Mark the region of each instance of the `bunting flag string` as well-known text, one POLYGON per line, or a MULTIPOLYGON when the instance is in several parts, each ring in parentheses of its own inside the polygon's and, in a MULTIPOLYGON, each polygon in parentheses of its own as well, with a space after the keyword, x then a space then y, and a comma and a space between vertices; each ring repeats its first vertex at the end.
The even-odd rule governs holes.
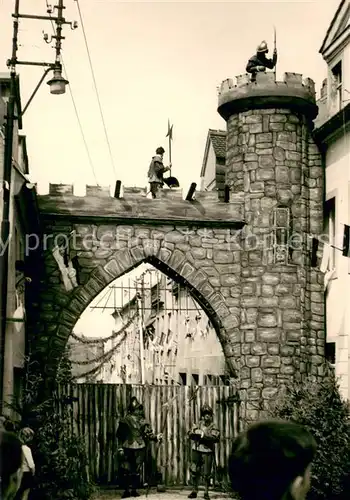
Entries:
POLYGON ((138 312, 136 312, 120 330, 113 332, 113 334, 108 337, 103 338, 99 339, 89 339, 80 337, 73 332, 69 335, 77 341, 86 344, 101 344, 109 341, 112 340, 117 337, 122 333, 129 327, 130 327, 133 321, 134 321, 138 314, 138 312))
POLYGON ((104 353, 103 358, 99 365, 86 372, 83 373, 72 377, 74 381, 75 380, 91 375, 98 373, 102 368, 104 364, 110 360, 114 353, 117 349, 122 343, 125 339, 127 335, 125 333, 123 337, 118 344, 111 349, 106 353, 104 353))
POLYGON ((91 365, 91 364, 100 362, 100 361, 105 359, 110 353, 115 352, 122 342, 127 336, 127 332, 126 334, 125 331, 123 337, 119 343, 114 346, 108 351, 97 357, 91 360, 77 361, 79 360, 70 360, 71 363, 77 365, 91 365))

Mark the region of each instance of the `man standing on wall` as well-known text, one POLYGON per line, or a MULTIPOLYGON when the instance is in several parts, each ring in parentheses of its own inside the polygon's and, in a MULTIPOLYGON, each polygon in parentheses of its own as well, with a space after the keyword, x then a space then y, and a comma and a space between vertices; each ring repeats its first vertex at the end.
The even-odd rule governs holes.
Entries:
POLYGON ((204 499, 209 500, 209 488, 213 463, 215 455, 215 444, 219 441, 220 435, 219 431, 215 427, 213 421, 213 409, 206 404, 202 406, 200 413, 200 421, 193 426, 192 430, 188 432, 189 438, 193 441, 192 450, 192 457, 191 472, 193 479, 193 490, 187 498, 197 498, 198 493, 199 481, 201 475, 202 469, 205 481, 205 488, 204 499))
POLYGON ((152 157, 148 172, 148 177, 150 185, 150 191, 152 194, 152 199, 157 198, 157 193, 163 186, 164 182, 163 178, 163 174, 171 169, 171 165, 168 167, 164 167, 163 162, 163 156, 165 151, 163 147, 156 148, 156 155, 152 157))
POLYGON ((146 444, 150 441, 159 441, 163 438, 161 434, 155 435, 152 430, 150 425, 146 420, 144 414, 143 407, 138 401, 136 397, 132 397, 126 416, 120 420, 119 426, 117 432, 117 437, 119 444, 119 454, 123 461, 123 468, 125 472, 125 490, 121 498, 135 497, 139 496, 137 489, 141 472, 142 466, 145 460, 146 444))
POLYGON ((246 67, 246 71, 252 74, 251 81, 255 81, 257 72, 265 72, 267 68, 272 69, 276 66, 277 60, 277 50, 275 47, 273 54, 273 58, 269 59, 265 56, 268 52, 268 47, 266 41, 263 41, 257 48, 256 54, 250 58, 248 62, 246 67))

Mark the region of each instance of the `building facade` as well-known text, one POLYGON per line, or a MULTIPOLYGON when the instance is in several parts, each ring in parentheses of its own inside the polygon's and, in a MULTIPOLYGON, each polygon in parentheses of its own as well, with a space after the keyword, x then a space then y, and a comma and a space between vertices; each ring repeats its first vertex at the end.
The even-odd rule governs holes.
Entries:
MULTIPOLYGON (((30 183, 28 178, 29 170, 26 143, 26 136, 19 134, 22 126, 19 76, 16 81, 16 98, 15 102, 17 119, 14 124, 12 170, 10 192, 10 237, 8 242, 2 242, 1 251, 4 251, 4 244, 8 244, 9 260, 7 283, 7 303, 6 326, 3 341, 3 400, 10 403, 13 396, 20 398, 25 360, 28 349, 26 338, 25 320, 26 316, 25 308, 26 292, 32 280, 26 271, 25 261, 28 256, 26 250, 27 240, 26 235, 36 231, 32 223, 36 216, 35 199, 35 187, 30 183)), ((5 126, 6 106, 10 91, 10 74, 0 73, 0 179, 4 178, 5 126)), ((1 195, 0 220, 2 220, 3 203, 1 195)), ((5 406, 3 412, 12 411, 5 406)))
POLYGON ((223 196, 225 180, 225 169, 226 147, 226 131, 220 130, 209 129, 206 142, 200 177, 201 181, 200 189, 209 191, 216 190, 218 191, 220 198, 223 196))
MULTIPOLYGON (((97 365, 92 361, 105 353, 108 359, 94 376, 96 382, 113 383, 165 385, 171 384, 192 385, 221 385, 227 383, 224 354, 215 330, 205 314, 185 287, 168 278, 164 274, 153 269, 151 281, 143 279, 139 294, 137 294, 122 307, 116 309, 113 314, 115 321, 115 337, 107 342, 101 342, 97 353, 97 346, 93 347, 70 339, 71 359, 75 361, 91 361, 85 368, 73 362, 73 373, 75 377, 97 365), (141 351, 141 341, 144 347, 141 351), (108 357, 108 352, 114 353, 108 357)), ((80 377, 77 382, 87 382, 86 377, 80 377)))
POLYGON ((329 361, 334 364, 336 373, 339 378, 341 392, 344 398, 350 399, 350 304, 348 292, 350 285, 350 261, 347 251, 343 252, 343 245, 346 226, 350 225, 350 0, 342 0, 326 33, 320 52, 327 65, 327 76, 322 85, 321 96, 318 102, 319 114, 315 122, 315 137, 323 153, 323 164, 325 172, 325 182, 324 239, 330 246, 326 257, 325 268, 327 275, 327 281, 325 285, 326 313, 326 354, 329 361))

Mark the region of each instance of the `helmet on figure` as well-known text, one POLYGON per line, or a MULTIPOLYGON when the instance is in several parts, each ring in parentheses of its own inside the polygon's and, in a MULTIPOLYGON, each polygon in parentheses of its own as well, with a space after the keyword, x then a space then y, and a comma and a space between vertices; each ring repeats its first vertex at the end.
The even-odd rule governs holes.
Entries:
POLYGON ((202 418, 203 417, 206 415, 208 415, 213 416, 213 412, 212 408, 209 405, 205 404, 201 407, 200 413, 202 418))
POLYGON ((258 47, 257 48, 257 52, 260 53, 266 53, 268 52, 268 48, 267 43, 266 41, 262 41, 258 47))
POLYGON ((137 399, 136 397, 132 397, 129 406, 129 410, 130 412, 134 412, 138 410, 140 406, 140 404, 137 399))
POLYGON ((164 154, 165 151, 163 147, 158 147, 156 150, 156 154, 164 154))

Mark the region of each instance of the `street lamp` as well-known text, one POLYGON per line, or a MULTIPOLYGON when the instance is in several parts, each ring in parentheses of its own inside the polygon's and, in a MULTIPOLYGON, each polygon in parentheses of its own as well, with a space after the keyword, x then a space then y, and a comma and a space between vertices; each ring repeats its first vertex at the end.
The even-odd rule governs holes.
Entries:
POLYGON ((61 70, 59 69, 55 69, 53 78, 46 83, 50 86, 50 93, 53 94, 57 95, 64 94, 65 92, 65 88, 66 86, 69 82, 62 77, 61 70))
MULTIPOLYGON (((40 16, 23 14, 19 14, 19 0, 15 0, 15 12, 11 15, 14 19, 13 28, 12 58, 6 62, 10 71, 10 93, 7 106, 5 133, 4 170, 2 183, 3 201, 1 227, 1 247, 3 252, 0 259, 0 313, 1 317, 0 328, 0 412, 2 412, 3 402, 5 344, 7 320, 8 269, 9 259, 10 215, 12 163, 14 128, 15 120, 21 118, 31 102, 48 73, 53 69, 54 75, 48 83, 51 93, 57 95, 65 93, 65 87, 69 82, 62 77, 61 52, 62 28, 63 24, 69 24, 72 30, 77 27, 77 23, 67 22, 63 16, 64 5, 62 0, 58 0, 57 11, 57 16, 40 16), (55 47, 56 56, 54 63, 23 61, 17 59, 18 26, 20 18, 46 20, 56 23, 56 31, 52 38, 56 40, 55 47), (15 105, 17 80, 16 65, 39 66, 47 68, 23 110, 20 116, 15 116, 15 105)), ((52 13, 50 8, 47 13, 52 13)), ((44 36, 45 42, 48 37, 44 36)))

